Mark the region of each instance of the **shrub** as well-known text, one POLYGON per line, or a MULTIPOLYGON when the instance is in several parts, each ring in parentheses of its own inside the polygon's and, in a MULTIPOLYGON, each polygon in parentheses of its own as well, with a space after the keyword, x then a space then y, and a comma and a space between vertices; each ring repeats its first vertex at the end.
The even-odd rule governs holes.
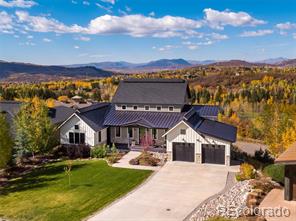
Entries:
POLYGON ((145 151, 142 154, 136 158, 129 161, 129 162, 131 165, 135 165, 152 166, 157 166, 160 161, 159 159, 154 157, 153 154, 149 153, 145 151))
POLYGON ((284 174, 285 166, 283 165, 279 165, 271 164, 273 165, 266 166, 263 170, 263 174, 272 178, 272 180, 273 180, 280 183, 284 183, 284 174))
POLYGON ((131 159, 129 162, 129 164, 134 165, 139 165, 139 161, 136 157, 135 159, 131 159))
POLYGON ((244 163, 240 165, 240 172, 236 175, 236 179, 239 181, 247 180, 252 179, 254 179, 256 174, 256 172, 253 166, 247 163, 244 163))
POLYGON ((268 150, 263 151, 260 147, 260 150, 255 151, 254 158, 259 161, 265 164, 273 164, 274 162, 274 160, 270 154, 268 150))
POLYGON ((114 143, 113 143, 111 147, 111 153, 118 153, 118 149, 116 147, 114 143))
POLYGON ((103 158, 107 156, 108 150, 108 146, 106 145, 99 145, 101 146, 96 146, 91 149, 91 157, 94 158, 103 158))
POLYGON ((111 164, 117 163, 121 158, 123 156, 119 153, 112 153, 111 155, 107 157, 107 161, 111 164))
POLYGON ((80 158, 86 158, 90 157, 90 147, 85 145, 58 145, 60 146, 56 146, 53 150, 53 154, 54 158, 67 157, 71 159, 80 158))

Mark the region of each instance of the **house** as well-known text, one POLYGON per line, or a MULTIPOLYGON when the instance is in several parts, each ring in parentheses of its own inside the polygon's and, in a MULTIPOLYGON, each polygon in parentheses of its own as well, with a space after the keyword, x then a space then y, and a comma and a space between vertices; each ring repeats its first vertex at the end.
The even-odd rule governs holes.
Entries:
MULTIPOLYGON (((14 119, 19 111, 23 103, 24 102, 14 101, 0 101, 0 113, 5 114, 7 121, 12 129, 12 133, 14 133, 14 119)), ((50 117, 52 123, 56 125, 60 125, 62 123, 71 115, 76 111, 72 108, 67 107, 63 106, 57 106, 53 108, 49 108, 48 116, 50 117)))
POLYGON ((92 146, 102 143, 112 143, 124 145, 130 147, 136 145, 140 146, 149 141, 150 145, 155 146, 161 146, 166 148, 169 160, 178 161, 184 161, 200 163, 209 163, 229 165, 230 163, 231 144, 236 141, 236 136, 237 128, 217 121, 217 117, 219 112, 219 107, 207 105, 190 105, 191 96, 187 81, 179 79, 129 79, 121 81, 111 103, 106 103, 94 105, 86 109, 79 109, 60 126, 61 136, 61 144, 86 144, 92 146))
POLYGON ((285 188, 284 199, 288 201, 292 201, 290 200, 296 201, 296 143, 295 143, 290 147, 275 160, 275 163, 285 165, 285 175, 284 184, 285 188))

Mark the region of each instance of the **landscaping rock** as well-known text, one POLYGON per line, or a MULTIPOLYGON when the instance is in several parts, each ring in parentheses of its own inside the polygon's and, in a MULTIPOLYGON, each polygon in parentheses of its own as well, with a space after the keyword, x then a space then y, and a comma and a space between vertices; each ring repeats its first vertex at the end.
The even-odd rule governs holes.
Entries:
POLYGON ((188 220, 193 221, 205 220, 211 217, 218 216, 229 218, 236 218, 241 216, 244 208, 247 206, 247 201, 248 195, 252 189, 252 187, 249 180, 236 183, 234 186, 224 193, 219 195, 215 198, 199 206, 188 220))

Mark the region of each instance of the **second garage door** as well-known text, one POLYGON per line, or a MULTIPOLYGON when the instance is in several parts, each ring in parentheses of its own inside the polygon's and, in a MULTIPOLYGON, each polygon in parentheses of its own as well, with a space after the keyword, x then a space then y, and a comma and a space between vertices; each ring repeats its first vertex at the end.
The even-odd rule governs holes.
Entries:
POLYGON ((202 163, 220 164, 225 164, 225 146, 223 145, 216 145, 206 144, 202 144, 202 163))
POLYGON ((173 161, 179 161, 194 162, 195 148, 193 147, 195 147, 194 143, 173 143, 173 161))

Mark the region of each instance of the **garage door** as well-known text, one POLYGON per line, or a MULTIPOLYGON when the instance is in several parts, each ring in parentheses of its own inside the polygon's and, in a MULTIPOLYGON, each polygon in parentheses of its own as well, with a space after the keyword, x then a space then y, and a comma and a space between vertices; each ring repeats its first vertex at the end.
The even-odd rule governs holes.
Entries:
POLYGON ((223 145, 218 145, 202 144, 202 163, 220 164, 225 164, 225 146, 223 145))
POLYGON ((173 143, 173 161, 179 161, 194 162, 194 158, 195 152, 194 147, 195 147, 194 143, 173 143))

